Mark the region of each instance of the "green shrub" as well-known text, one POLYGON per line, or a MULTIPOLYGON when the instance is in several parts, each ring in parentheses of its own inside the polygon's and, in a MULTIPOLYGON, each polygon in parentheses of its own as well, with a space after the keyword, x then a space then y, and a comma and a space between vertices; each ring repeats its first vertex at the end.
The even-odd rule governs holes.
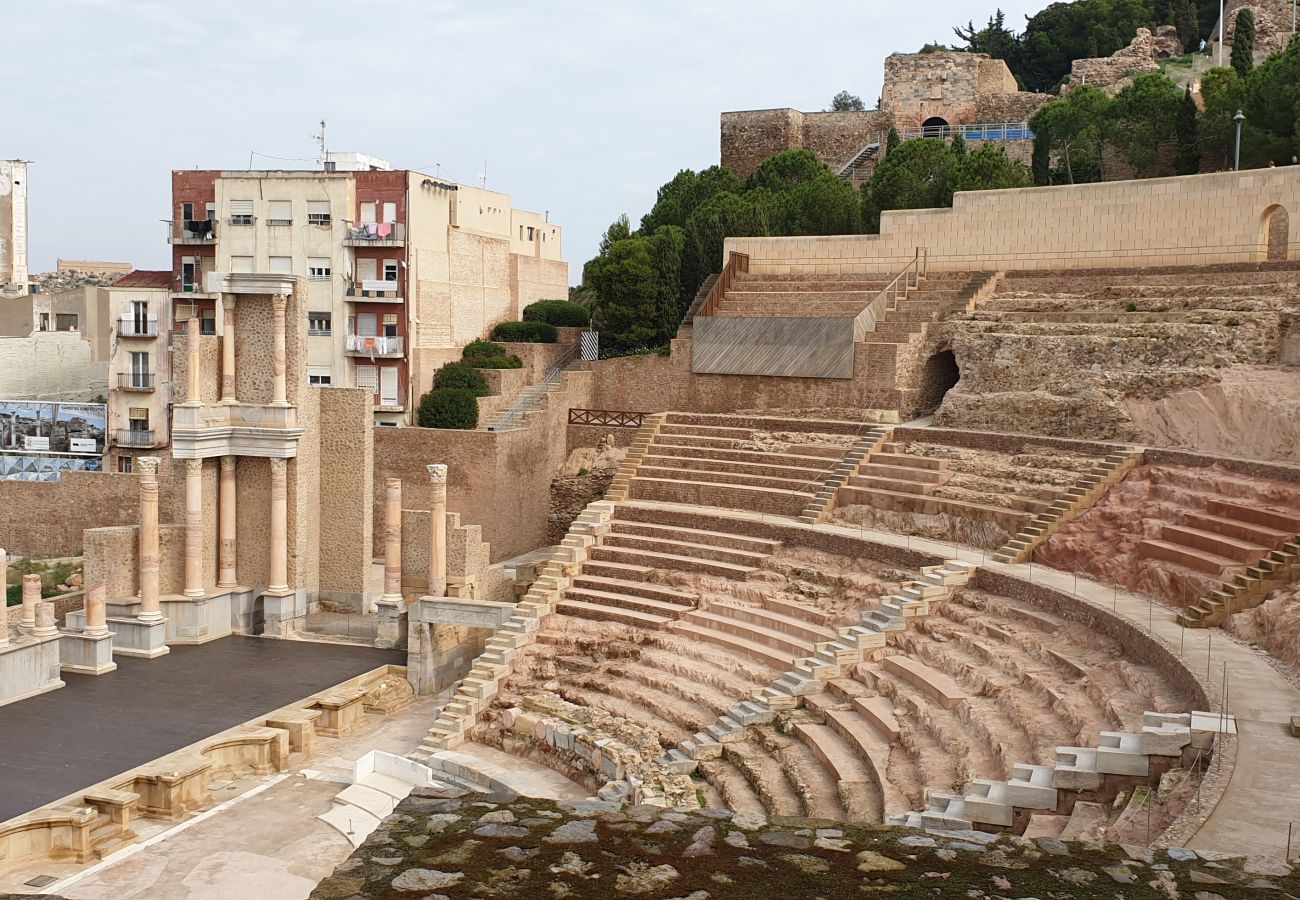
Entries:
POLYGON ((488 396, 490 392, 484 378, 475 368, 476 363, 462 361, 446 363, 435 373, 433 385, 434 390, 442 389, 465 390, 470 392, 474 396, 488 396))
POLYGON ((470 360, 476 357, 489 357, 502 356, 506 354, 506 349, 499 344, 488 341, 476 340, 466 345, 462 352, 463 359, 470 360))
POLYGON ((503 354, 499 356, 479 357, 468 360, 469 364, 478 369, 518 369, 523 367, 522 360, 515 354, 503 354))
POLYGON ((493 340, 512 342, 545 343, 555 343, 558 336, 555 326, 544 322, 507 322, 496 325, 491 336, 493 340))
POLYGON ((21 585, 7 585, 6 596, 6 606, 13 606, 21 603, 21 585))
POLYGON ((523 322, 542 322, 559 327, 587 327, 590 323, 590 311, 579 304, 563 300, 540 300, 529 305, 523 310, 522 317, 523 322))
POLYGON ((475 429, 478 423, 478 408, 476 396, 472 391, 459 388, 436 388, 427 393, 421 398, 417 419, 419 426, 429 428, 456 429, 475 429))

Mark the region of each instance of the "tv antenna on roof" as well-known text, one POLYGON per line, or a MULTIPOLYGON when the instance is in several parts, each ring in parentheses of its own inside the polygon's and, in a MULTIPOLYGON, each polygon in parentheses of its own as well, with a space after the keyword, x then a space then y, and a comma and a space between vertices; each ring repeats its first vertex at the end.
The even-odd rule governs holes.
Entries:
POLYGON ((319 157, 318 162, 323 166, 327 159, 326 142, 326 121, 322 118, 319 123, 320 127, 319 133, 311 135, 311 139, 317 141, 319 145, 319 157))

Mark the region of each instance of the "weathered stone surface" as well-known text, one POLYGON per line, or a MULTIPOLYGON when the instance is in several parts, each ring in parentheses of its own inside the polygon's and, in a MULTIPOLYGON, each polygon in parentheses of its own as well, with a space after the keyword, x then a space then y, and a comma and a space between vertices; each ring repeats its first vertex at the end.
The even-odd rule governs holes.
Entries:
POLYGON ((567 822, 559 826, 548 836, 544 840, 550 843, 583 843, 596 842, 598 839, 595 831, 596 825, 595 821, 586 819, 567 822))
POLYGON ((858 871, 870 873, 896 871, 906 868, 904 864, 875 851, 865 850, 856 854, 858 871))
POLYGON ((410 892, 434 890, 454 886, 463 879, 464 875, 460 873, 418 868, 412 868, 402 873, 391 881, 392 887, 397 890, 410 892))

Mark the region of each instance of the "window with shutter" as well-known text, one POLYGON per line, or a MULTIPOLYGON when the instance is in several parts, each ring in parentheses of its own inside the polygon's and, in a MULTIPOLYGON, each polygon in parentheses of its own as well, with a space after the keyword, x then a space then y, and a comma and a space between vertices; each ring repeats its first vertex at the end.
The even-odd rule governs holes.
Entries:
POLYGON ((355 369, 355 373, 356 387, 370 390, 371 393, 378 393, 378 367, 371 365, 358 365, 355 369))
POLYGON ((312 258, 308 257, 308 273, 310 281, 323 282, 328 282, 331 277, 331 260, 328 258, 312 258))
POLYGON ((252 273, 254 270, 254 258, 251 256, 231 256, 231 271, 234 273, 252 273))
POLYGON ((283 200, 271 200, 270 205, 268 225, 273 226, 287 226, 292 225, 292 205, 291 201, 283 200))
POLYGON ((383 205, 383 223, 397 223, 397 204, 394 202, 385 202, 383 205))
POLYGON ((377 202, 363 202, 361 205, 361 224, 371 224, 376 223, 377 207, 377 202))
POLYGON ((383 335, 387 337, 396 337, 398 334, 398 316, 395 314, 384 314, 382 319, 383 335))
POLYGON ((332 334, 332 312, 326 312, 318 311, 308 313, 308 334, 314 336, 328 336, 332 334))
POLYGON ((284 256, 272 256, 268 258, 268 271, 272 273, 283 274, 293 274, 293 261, 292 257, 284 256))
POLYGON ((327 200, 320 201, 316 200, 308 201, 307 208, 307 216, 309 224, 318 225, 329 225, 331 221, 331 215, 330 202, 327 200))
POLYGON ((254 220, 253 217, 253 200, 231 200, 229 204, 230 214, 230 219, 229 224, 234 225, 252 225, 254 220))

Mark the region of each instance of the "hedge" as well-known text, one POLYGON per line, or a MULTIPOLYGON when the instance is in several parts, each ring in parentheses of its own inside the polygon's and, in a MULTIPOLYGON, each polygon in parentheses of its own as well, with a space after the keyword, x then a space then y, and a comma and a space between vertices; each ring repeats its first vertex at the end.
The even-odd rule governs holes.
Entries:
POLYGON ((459 429, 467 430, 476 428, 478 424, 478 406, 476 396, 471 390, 455 388, 435 388, 424 395, 421 399, 418 411, 417 420, 419 426, 428 428, 459 429))
POLYGON ((453 389, 469 391, 475 397, 488 396, 490 392, 484 378, 470 362, 447 362, 434 374, 433 389, 453 389))
POLYGON ((475 357, 467 361, 476 369, 517 369, 522 368, 523 364, 519 356, 512 354, 496 356, 475 357))
POLYGON ((491 336, 494 340, 512 342, 547 343, 555 343, 558 336, 555 326, 542 322, 507 322, 496 325, 491 336))
POLYGON ((506 349, 499 344, 488 341, 476 340, 466 345, 461 356, 467 361, 477 357, 493 357, 506 355, 506 349))
POLYGON ((521 319, 526 322, 541 322, 560 327, 588 327, 592 316, 587 308, 579 304, 563 300, 539 300, 524 308, 521 319))
POLYGON ((22 588, 20 584, 6 585, 6 606, 20 605, 21 601, 21 596, 22 588))

